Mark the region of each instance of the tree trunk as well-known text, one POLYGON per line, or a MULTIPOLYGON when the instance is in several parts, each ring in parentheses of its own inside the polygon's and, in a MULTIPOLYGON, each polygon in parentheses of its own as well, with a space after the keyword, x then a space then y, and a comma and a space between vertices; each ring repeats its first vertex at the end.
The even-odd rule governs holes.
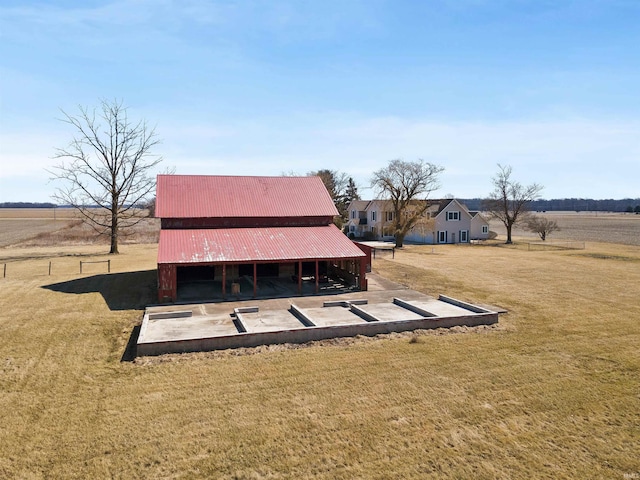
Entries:
POLYGON ((395 245, 397 249, 403 247, 404 236, 405 236, 404 234, 400 234, 396 233, 395 239, 396 243, 395 245))
POLYGON ((507 233, 507 239, 505 243, 508 244, 512 244, 512 224, 508 224, 506 225, 507 233))
POLYGON ((110 254, 119 254, 118 247, 118 218, 117 203, 112 209, 111 214, 112 218, 111 225, 111 241, 110 254))
POLYGON ((118 237, 112 233, 111 236, 111 241, 110 254, 117 254, 119 253, 118 248, 118 237))

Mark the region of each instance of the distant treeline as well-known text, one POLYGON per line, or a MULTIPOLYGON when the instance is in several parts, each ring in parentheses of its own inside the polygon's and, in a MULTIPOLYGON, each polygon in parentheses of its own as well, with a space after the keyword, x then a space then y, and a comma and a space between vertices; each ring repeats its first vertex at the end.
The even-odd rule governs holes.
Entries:
MULTIPOLYGON (((531 202, 529 209, 533 211, 597 211, 620 212, 635 211, 636 207, 640 206, 640 198, 630 199, 622 199, 618 200, 610 199, 596 200, 592 199, 572 198, 566 199, 538 200, 531 202)), ((483 199, 478 198, 461 200, 471 211, 478 211, 482 210, 482 203, 483 199)))
POLYGON ((59 207, 52 203, 45 203, 23 202, 0 202, 0 208, 54 208, 59 207))
MULTIPOLYGON (((615 200, 611 199, 599 200, 571 198, 567 199, 537 200, 530 203, 530 210, 537 211, 601 211, 618 212, 637 211, 636 207, 640 207, 640 198, 615 200)), ((72 208, 68 205, 61 206, 50 203, 18 202, 1 202, 0 208, 72 208)), ((478 198, 471 199, 460 199, 471 211, 479 211, 483 210, 482 203, 484 199, 478 198)))
MULTIPOLYGON (((75 208, 71 205, 58 205, 51 203, 20 202, 0 202, 0 208, 75 208)), ((97 205, 88 205, 83 208, 101 208, 97 205)), ((146 205, 139 205, 138 208, 146 208, 146 205)))

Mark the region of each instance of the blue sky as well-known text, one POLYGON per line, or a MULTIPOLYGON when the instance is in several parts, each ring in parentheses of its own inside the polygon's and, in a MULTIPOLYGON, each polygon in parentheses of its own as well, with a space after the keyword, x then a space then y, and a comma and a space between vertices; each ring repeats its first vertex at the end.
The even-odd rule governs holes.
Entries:
POLYGON ((368 189, 371 173, 395 158, 422 159, 444 166, 440 189, 431 196, 486 197, 498 163, 512 165, 516 181, 544 184, 543 198, 585 197, 598 198, 640 197, 640 4, 635 0, 529 0, 206 1, 202 0, 26 1, 0 0, 0 201, 49 201, 55 187, 45 169, 53 165, 55 148, 66 146, 74 132, 60 120, 60 109, 74 115, 79 105, 93 107, 103 98, 123 100, 133 118, 143 118, 155 126, 162 143, 156 151, 179 174, 273 175, 329 168, 344 172, 355 179, 364 198, 374 194, 368 189))

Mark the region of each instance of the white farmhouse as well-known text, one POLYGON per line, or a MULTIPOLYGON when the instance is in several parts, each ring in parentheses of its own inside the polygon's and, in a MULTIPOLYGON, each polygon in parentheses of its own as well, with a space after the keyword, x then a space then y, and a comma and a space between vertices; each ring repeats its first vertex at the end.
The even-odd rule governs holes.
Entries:
MULTIPOLYGON (((447 199, 443 200, 417 200, 413 202, 414 208, 423 207, 426 201, 428 205, 423 216, 405 236, 405 241, 413 243, 438 244, 468 243, 473 240, 486 240, 489 236, 489 225, 487 220, 478 212, 469 211, 466 206, 456 199, 447 199)), ((370 238, 380 240, 391 240, 393 236, 392 226, 394 212, 389 201, 385 200, 358 200, 350 203, 348 207, 348 220, 347 224, 348 233, 352 233, 357 238, 370 238)))

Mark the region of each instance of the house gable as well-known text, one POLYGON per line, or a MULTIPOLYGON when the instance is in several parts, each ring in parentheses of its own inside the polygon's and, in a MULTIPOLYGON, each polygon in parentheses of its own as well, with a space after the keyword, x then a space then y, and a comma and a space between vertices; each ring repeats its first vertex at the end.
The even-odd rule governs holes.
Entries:
POLYGON ((453 221, 457 221, 470 220, 472 217, 466 206, 455 199, 440 201, 440 207, 436 216, 436 220, 453 221))

